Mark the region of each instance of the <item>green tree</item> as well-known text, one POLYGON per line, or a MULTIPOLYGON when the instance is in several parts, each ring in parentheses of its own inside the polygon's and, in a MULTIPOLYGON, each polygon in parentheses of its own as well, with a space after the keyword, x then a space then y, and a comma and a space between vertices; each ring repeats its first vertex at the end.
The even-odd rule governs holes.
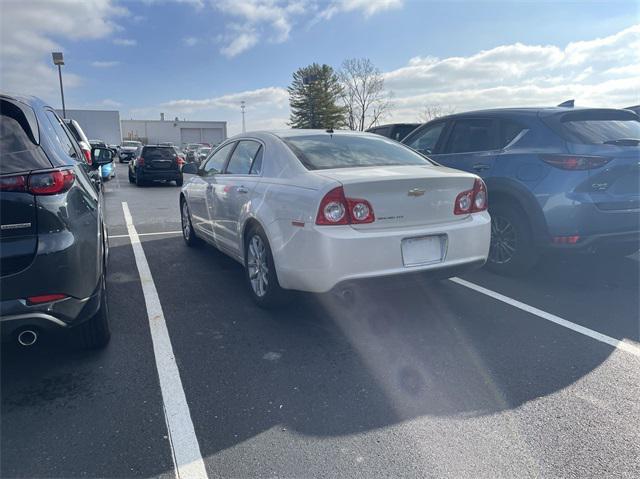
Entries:
POLYGON ((291 112, 289 125, 293 128, 310 129, 319 129, 340 128, 345 125, 345 108, 340 105, 342 90, 338 77, 331 66, 314 64, 298 69, 293 75, 293 81, 288 88, 291 112))

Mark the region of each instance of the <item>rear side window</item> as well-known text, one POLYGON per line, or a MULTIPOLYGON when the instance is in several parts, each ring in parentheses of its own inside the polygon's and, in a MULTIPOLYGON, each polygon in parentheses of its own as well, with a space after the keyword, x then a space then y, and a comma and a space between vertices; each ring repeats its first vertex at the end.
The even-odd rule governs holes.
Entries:
POLYGON ((436 153, 435 149, 445 126, 445 121, 423 128, 418 132, 412 135, 405 143, 410 147, 424 154, 429 154, 436 153))
POLYGON ((380 136, 361 136, 324 133, 320 134, 283 137, 283 141, 287 144, 306 168, 310 170, 317 170, 337 168, 384 166, 409 165, 427 165, 431 164, 428 160, 410 149, 396 142, 380 136))
POLYGON ((227 166, 226 171, 227 174, 241 174, 245 175, 249 173, 255 157, 261 147, 260 143, 253 141, 248 141, 244 140, 239 142, 232 155, 227 166))
POLYGON ((144 147, 142 155, 145 159, 174 159, 177 155, 173 147, 144 147))
POLYGON ((207 176, 208 176, 220 173, 223 169, 227 158, 230 152, 236 144, 234 141, 225 145, 219 149, 212 155, 208 159, 204 165, 203 170, 207 176))
POLYGON ((501 120, 500 147, 503 148, 512 143, 521 132, 527 128, 515 122, 508 120, 501 120))
POLYGON ((633 113, 620 110, 587 110, 568 113, 561 116, 557 122, 555 118, 550 118, 545 122, 566 140, 573 143, 594 145, 611 143, 615 144, 616 140, 640 140, 640 122, 633 113))
POLYGON ((26 105, 22 107, 8 101, 2 100, 0 104, 0 174, 13 173, 51 167, 50 162, 36 144, 31 125, 25 113, 26 105))
POLYGON ((494 150, 499 148, 497 130, 495 121, 490 119, 461 119, 455 121, 445 152, 446 153, 462 153, 494 150))
POLYGON ((58 144, 64 153, 69 157, 78 159, 79 157, 70 137, 68 135, 57 116, 52 110, 45 110, 45 115, 47 116, 48 122, 44 122, 44 129, 48 131, 54 142, 58 144))
POLYGON ((401 141, 403 139, 417 127, 417 125, 398 125, 393 129, 393 133, 391 136, 391 138, 397 141, 401 141))

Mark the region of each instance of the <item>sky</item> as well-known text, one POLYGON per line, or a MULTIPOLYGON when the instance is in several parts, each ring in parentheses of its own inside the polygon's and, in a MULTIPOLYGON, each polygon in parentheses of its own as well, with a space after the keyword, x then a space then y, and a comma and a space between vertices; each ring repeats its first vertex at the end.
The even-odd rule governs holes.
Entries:
POLYGON ((51 62, 51 51, 64 52, 63 78, 67 108, 119 110, 122 119, 159 119, 161 111, 168 118, 227 121, 230 135, 241 130, 240 102, 245 100, 247 130, 285 127, 289 116, 287 89, 295 69, 315 62, 328 64, 337 69, 346 58, 369 58, 382 73, 392 106, 384 122, 417 121, 427 105, 460 112, 485 107, 554 105, 573 98, 577 105, 623 107, 640 103, 640 0, 574 1, 550 1, 304 0, 0 0, 0 88, 5 91, 39 96, 56 108, 61 107, 57 72, 51 62))

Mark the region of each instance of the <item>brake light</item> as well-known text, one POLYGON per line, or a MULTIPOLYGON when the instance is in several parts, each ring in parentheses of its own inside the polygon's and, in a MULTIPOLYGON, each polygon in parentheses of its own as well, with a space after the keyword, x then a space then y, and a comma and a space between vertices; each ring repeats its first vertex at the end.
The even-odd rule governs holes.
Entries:
POLYGON ((375 218, 372 206, 366 199, 345 198, 343 187, 338 187, 326 193, 321 202, 318 211, 316 221, 316 225, 338 225, 361 224, 371 223, 375 221, 375 218))
POLYGON ((553 237, 553 243, 556 244, 576 244, 580 240, 580 236, 576 235, 572 236, 561 236, 553 237))
POLYGON ((29 305, 41 304, 60 300, 66 298, 67 296, 63 294, 50 294, 46 295, 33 296, 26 298, 28 306, 29 305))
POLYGON ((68 190, 72 185, 75 180, 75 173, 71 170, 55 170, 39 173, 33 173, 30 175, 20 175, 0 178, 0 191, 11 192, 27 192, 36 195, 49 195, 58 194, 68 190))
POLYGON ((89 150, 84 149, 83 151, 82 149, 87 164, 92 165, 92 160, 91 151, 89 150))
POLYGON ((144 159, 141 155, 136 161, 136 165, 139 166, 144 166, 144 159))
POLYGON ((179 166, 181 166, 185 164, 185 159, 181 156, 177 156, 177 162, 179 166))
POLYGON ((597 156, 587 156, 565 155, 541 155, 542 161, 554 167, 565 170, 579 171, 584 170, 588 170, 601 167, 607 164, 612 158, 597 156))
POLYGON ((460 215, 483 211, 488 208, 488 197, 486 187, 482 179, 476 178, 473 189, 461 192, 456 198, 454 206, 454 215, 460 215))

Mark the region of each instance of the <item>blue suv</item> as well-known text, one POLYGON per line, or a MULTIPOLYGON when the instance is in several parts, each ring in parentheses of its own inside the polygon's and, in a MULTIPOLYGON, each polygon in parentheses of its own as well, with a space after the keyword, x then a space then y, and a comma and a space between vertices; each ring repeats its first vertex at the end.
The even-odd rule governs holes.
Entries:
POLYGON ((492 236, 488 267, 497 273, 514 274, 524 272, 535 264, 545 249, 590 250, 625 256, 639 250, 640 211, 640 119, 633 111, 618 109, 574 108, 572 102, 555 107, 545 108, 508 108, 462 113, 439 118, 423 125, 406 137, 402 142, 445 166, 475 173, 483 178, 488 188, 490 212, 492 217, 492 236))

